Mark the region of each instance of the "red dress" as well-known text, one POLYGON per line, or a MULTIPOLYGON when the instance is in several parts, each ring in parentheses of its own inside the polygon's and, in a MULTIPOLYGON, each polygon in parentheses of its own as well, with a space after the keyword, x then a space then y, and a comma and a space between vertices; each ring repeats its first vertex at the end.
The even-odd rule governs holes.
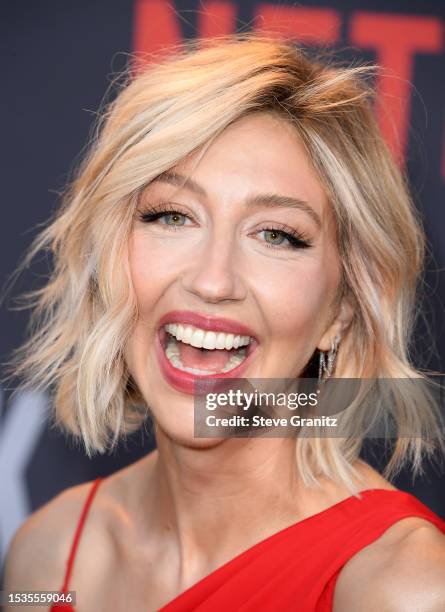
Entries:
MULTIPOLYGON (((356 553, 377 539, 391 526, 399 520, 410 517, 422 518, 432 523, 445 534, 445 522, 412 495, 401 491, 377 489, 370 489, 360 493, 360 498, 352 496, 261 541, 208 575, 164 606, 160 612, 258 612, 275 612, 279 610, 306 612, 331 612, 336 579, 345 563, 356 553)), ((79 520, 67 566, 62 592, 69 590, 69 581, 80 535, 88 510, 101 479, 97 479, 93 484, 79 520)), ((67 605, 54 605, 50 611, 74 612, 74 607, 67 605)))

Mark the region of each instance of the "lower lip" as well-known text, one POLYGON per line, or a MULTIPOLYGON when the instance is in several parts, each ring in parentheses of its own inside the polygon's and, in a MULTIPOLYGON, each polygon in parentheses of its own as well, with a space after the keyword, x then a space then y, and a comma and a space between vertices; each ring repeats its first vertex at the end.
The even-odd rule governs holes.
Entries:
POLYGON ((158 359, 161 371, 165 379, 172 387, 181 392, 192 395, 196 394, 195 381, 208 381, 221 379, 240 378, 245 371, 251 360, 256 348, 256 342, 249 345, 247 355, 243 362, 228 372, 203 376, 183 371, 173 366, 166 356, 161 341, 161 334, 166 334, 167 332, 161 328, 156 335, 155 346, 158 359))

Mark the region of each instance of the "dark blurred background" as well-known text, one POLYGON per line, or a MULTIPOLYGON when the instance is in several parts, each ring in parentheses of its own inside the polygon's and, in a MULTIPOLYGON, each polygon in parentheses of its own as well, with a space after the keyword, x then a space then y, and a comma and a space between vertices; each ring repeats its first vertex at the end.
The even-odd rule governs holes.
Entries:
MULTIPOLYGON (((417 205, 423 219, 429 242, 429 256, 422 294, 422 314, 417 325, 412 357, 417 366, 443 372, 445 352, 444 308, 445 296, 445 153, 444 4, 435 0, 333 0, 329 2, 267 2, 243 1, 86 0, 6 0, 0 4, 0 23, 3 69, 1 107, 2 182, 0 283, 6 282, 39 229, 58 205, 59 195, 81 155, 99 107, 113 79, 127 65, 128 53, 157 51, 185 37, 210 36, 257 28, 281 32, 308 47, 337 50, 343 59, 379 63, 386 74, 376 79, 379 101, 376 111, 384 134, 401 165, 406 169, 417 205)), ((136 433, 112 455, 88 459, 81 448, 48 425, 49 398, 36 393, 16 395, 10 401, 11 389, 0 390, 0 561, 13 533, 27 515, 68 486, 108 474, 144 455, 152 446, 152 437, 146 430, 136 433)), ((445 475, 430 464, 424 475, 413 483, 408 473, 402 473, 394 484, 411 492, 445 518, 445 475)), ((0 307, 0 359, 3 363, 24 338, 28 313, 11 311, 11 299, 0 307)), ((13 295, 41 284, 49 265, 44 254, 23 274, 15 286, 13 295)), ((375 443, 366 448, 366 457, 378 467, 382 459, 382 451, 375 443)))

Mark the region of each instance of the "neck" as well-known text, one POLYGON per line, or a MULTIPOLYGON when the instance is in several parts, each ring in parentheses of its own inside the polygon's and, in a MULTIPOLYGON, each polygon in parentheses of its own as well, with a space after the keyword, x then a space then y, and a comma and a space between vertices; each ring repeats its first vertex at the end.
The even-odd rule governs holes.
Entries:
POLYGON ((204 575, 266 537, 297 521, 301 510, 299 501, 303 488, 297 474, 295 455, 295 439, 227 439, 209 448, 193 448, 181 446, 167 437, 162 431, 158 431, 157 442, 158 448, 150 494, 155 503, 153 515, 155 523, 179 554, 181 582, 192 583, 197 576, 204 575))

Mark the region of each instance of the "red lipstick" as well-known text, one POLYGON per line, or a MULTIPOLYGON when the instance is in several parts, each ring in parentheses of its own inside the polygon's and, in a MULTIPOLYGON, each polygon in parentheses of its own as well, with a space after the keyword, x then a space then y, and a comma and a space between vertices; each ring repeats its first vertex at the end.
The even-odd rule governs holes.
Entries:
POLYGON ((159 321, 159 327, 155 342, 157 355, 161 371, 167 382, 178 391, 189 394, 196 394, 195 382, 200 381, 233 378, 241 378, 246 369, 250 363, 258 343, 255 339, 248 345, 245 359, 237 366, 228 372, 206 375, 200 375, 185 371, 175 367, 166 356, 164 349, 167 333, 163 327, 169 323, 186 324, 208 331, 221 332, 248 336, 255 338, 254 332, 248 327, 233 320, 189 311, 177 311, 167 312, 159 321))

